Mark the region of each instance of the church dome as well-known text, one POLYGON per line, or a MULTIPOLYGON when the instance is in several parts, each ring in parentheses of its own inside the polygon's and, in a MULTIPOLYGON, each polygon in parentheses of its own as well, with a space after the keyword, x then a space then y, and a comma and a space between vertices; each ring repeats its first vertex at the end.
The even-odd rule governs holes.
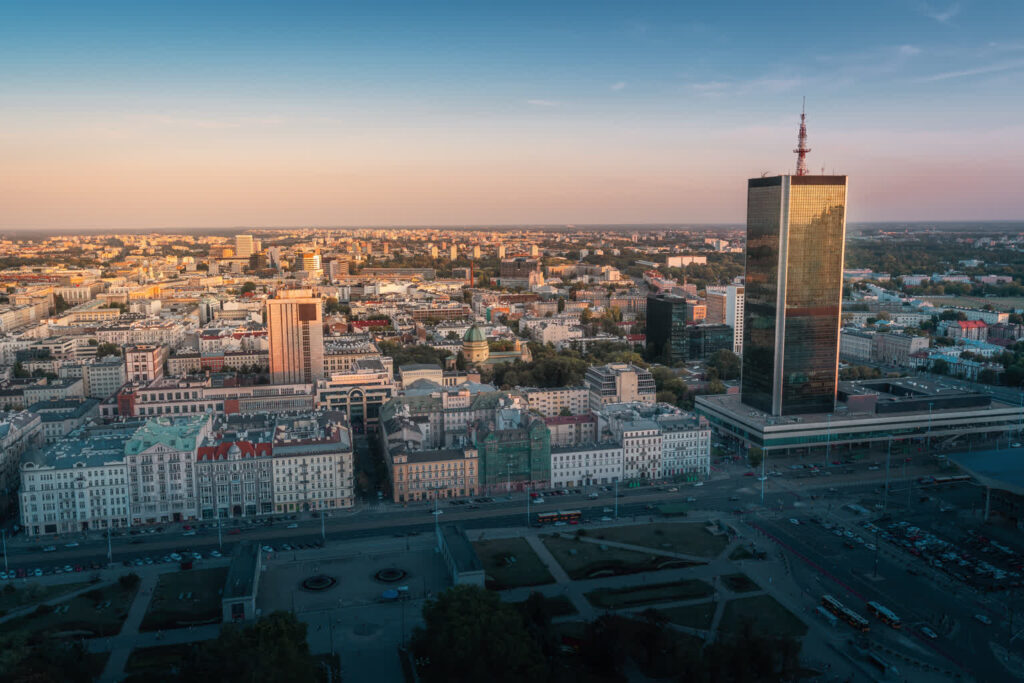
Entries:
POLYGON ((463 341, 468 342, 484 342, 486 340, 481 330, 476 325, 472 325, 463 337, 463 341))

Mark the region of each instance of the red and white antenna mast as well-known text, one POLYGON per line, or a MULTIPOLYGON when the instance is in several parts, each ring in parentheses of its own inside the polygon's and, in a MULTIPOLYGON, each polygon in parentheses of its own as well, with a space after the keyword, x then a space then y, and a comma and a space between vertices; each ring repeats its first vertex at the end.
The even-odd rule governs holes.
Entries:
POLYGON ((798 155, 796 171, 796 176, 803 176, 808 174, 806 163, 806 156, 811 150, 807 146, 807 134, 805 118, 805 106, 806 98, 803 98, 803 102, 800 123, 798 138, 798 148, 792 151, 798 155))

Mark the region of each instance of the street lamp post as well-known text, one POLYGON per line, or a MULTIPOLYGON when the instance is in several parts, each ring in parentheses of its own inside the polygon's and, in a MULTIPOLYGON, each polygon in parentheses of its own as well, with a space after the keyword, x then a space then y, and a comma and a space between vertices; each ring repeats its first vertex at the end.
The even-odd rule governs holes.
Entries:
POLYGON ((891 452, 892 440, 891 435, 888 441, 886 464, 886 470, 885 483, 883 493, 883 512, 887 512, 887 501, 889 489, 890 468, 891 452))
POLYGON ((525 488, 526 498, 526 525, 528 529, 530 526, 530 488, 528 484, 525 488))
POLYGON ((218 540, 218 550, 222 552, 222 536, 221 515, 221 511, 219 507, 217 509, 217 518, 218 540))
POLYGON ((614 477, 614 517, 617 521, 618 515, 618 506, 619 502, 618 487, 618 477, 614 477))
MULTIPOLYGON (((111 529, 108 523, 107 530, 108 552, 108 565, 112 564, 112 552, 111 529)), ((6 552, 5 554, 5 570, 6 568, 6 552)))
POLYGON ((8 561, 6 543, 6 529, 0 530, 0 535, 2 535, 2 545, 4 561, 4 569, 5 573, 9 571, 8 565, 8 561))
POLYGON ((826 470, 829 465, 830 461, 830 453, 831 419, 831 412, 827 416, 827 438, 826 453, 825 464, 826 470))
POLYGON ((933 402, 929 402, 929 415, 928 432, 928 436, 927 440, 929 453, 931 451, 932 445, 931 439, 932 423, 932 414, 933 402))

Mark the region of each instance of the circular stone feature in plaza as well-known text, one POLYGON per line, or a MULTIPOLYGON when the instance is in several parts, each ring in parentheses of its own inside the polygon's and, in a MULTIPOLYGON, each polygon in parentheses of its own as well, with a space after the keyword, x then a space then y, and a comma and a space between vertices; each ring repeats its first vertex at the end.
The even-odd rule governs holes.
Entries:
POLYGON ((398 568, 386 568, 378 571, 375 575, 376 580, 386 583, 393 583, 404 579, 407 575, 406 571, 398 568))
POLYGON ((336 578, 326 575, 321 574, 308 577, 301 582, 301 586, 306 590, 313 591, 323 591, 335 586, 337 582, 336 578))

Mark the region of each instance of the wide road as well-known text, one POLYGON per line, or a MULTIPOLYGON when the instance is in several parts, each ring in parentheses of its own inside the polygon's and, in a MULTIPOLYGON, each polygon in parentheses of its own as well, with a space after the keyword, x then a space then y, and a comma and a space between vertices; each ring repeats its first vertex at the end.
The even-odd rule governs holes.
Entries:
MULTIPOLYGON (((298 519, 273 522, 273 526, 242 525, 232 534, 236 520, 222 524, 220 543, 215 523, 185 535, 182 524, 163 524, 163 532, 142 528, 143 533, 113 537, 109 546, 114 563, 149 557, 155 561, 174 551, 195 551, 205 554, 217 547, 227 554, 239 540, 252 540, 276 547, 283 543, 320 541, 322 529, 327 541, 432 531, 434 520, 432 504, 420 503, 404 507, 389 503, 377 503, 352 512, 339 513, 322 521, 297 514, 298 519)), ((668 490, 671 486, 619 489, 619 518, 643 517, 658 514, 647 506, 682 502, 689 496, 696 498, 692 508, 730 513, 759 507, 761 483, 754 477, 734 476, 698 486, 681 485, 675 493, 668 490)), ((89 536, 76 535, 57 539, 8 539, 8 567, 46 570, 58 567, 107 563, 108 541, 95 531, 89 536), (42 552, 42 547, 55 546, 54 552, 42 552)), ((878 487, 883 472, 867 471, 861 466, 855 475, 802 479, 770 476, 765 483, 765 506, 773 510, 811 496, 829 497, 831 488, 846 494, 867 494, 878 487)), ((526 497, 520 493, 510 498, 496 496, 494 502, 480 504, 476 509, 440 502, 439 523, 458 522, 468 529, 527 526, 526 497)), ((537 512, 578 508, 591 523, 614 515, 614 492, 599 491, 597 500, 584 495, 548 496, 543 504, 530 504, 530 516, 534 521, 537 512)))

